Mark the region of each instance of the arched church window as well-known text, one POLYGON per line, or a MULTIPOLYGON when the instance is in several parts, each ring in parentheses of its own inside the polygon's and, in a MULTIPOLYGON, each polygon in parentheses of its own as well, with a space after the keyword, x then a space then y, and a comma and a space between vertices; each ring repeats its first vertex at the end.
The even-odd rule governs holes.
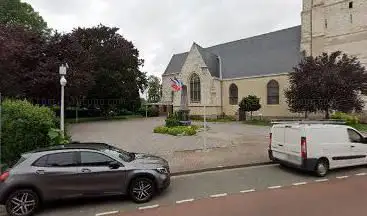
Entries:
POLYGON ((233 83, 232 83, 229 88, 229 103, 232 105, 237 105, 238 103, 238 87, 233 83))
POLYGON ((279 104, 279 83, 275 80, 270 80, 267 85, 267 104, 279 104))
POLYGON ((194 73, 191 77, 190 80, 190 99, 192 103, 200 103, 201 99, 201 90, 200 79, 198 75, 194 73))

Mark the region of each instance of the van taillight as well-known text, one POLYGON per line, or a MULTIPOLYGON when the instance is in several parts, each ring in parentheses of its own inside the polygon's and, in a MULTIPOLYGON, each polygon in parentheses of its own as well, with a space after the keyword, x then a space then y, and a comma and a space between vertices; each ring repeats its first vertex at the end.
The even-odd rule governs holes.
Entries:
POLYGON ((0 175, 0 181, 3 182, 9 177, 9 171, 6 171, 0 175))
POLYGON ((271 149, 272 139, 272 133, 270 133, 269 136, 269 149, 271 149))
POLYGON ((301 157, 304 159, 308 158, 307 157, 307 146, 306 137, 301 137, 301 157))

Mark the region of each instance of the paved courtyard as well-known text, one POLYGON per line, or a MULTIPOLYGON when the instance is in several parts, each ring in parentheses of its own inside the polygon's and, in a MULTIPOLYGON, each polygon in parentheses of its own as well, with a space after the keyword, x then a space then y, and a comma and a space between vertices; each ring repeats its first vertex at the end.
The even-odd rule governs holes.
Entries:
MULTIPOLYGON (((164 124, 164 118, 150 118, 121 121, 106 121, 87 123, 83 123, 70 125, 69 130, 74 141, 88 141, 107 142, 128 151, 149 153, 161 156, 168 160, 173 172, 177 172, 225 166, 239 165, 252 163, 267 162, 267 151, 269 128, 260 126, 253 126, 235 122, 227 123, 208 123, 210 129, 206 132, 203 131, 194 136, 175 136, 156 134, 152 132, 154 127, 164 124)), ((194 122, 194 124, 202 124, 202 122, 194 122)))

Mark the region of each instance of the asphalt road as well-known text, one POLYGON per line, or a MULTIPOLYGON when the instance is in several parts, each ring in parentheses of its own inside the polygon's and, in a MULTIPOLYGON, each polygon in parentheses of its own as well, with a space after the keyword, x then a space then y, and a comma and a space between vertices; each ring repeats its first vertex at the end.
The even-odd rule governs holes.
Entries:
POLYGON ((107 213, 128 212, 146 208, 152 208, 160 206, 167 206, 179 203, 195 201, 210 197, 218 197, 249 192, 270 190, 292 186, 294 184, 326 183, 335 180, 347 179, 361 175, 367 175, 367 167, 358 167, 347 169, 342 169, 330 172, 327 178, 318 178, 306 173, 292 169, 284 168, 278 165, 268 165, 266 166, 243 168, 228 170, 214 171, 203 173, 186 175, 173 177, 171 185, 168 190, 156 197, 151 202, 144 204, 135 204, 130 201, 120 197, 80 200, 76 200, 65 202, 56 202, 45 206, 43 211, 38 214, 40 216, 77 216, 81 215, 86 216, 98 216, 107 215, 107 213))
POLYGON ((366 176, 355 176, 342 179, 334 179, 327 182, 300 184, 288 187, 243 194, 238 194, 216 198, 208 198, 195 201, 146 210, 137 210, 133 212, 116 214, 122 216, 184 216, 188 215, 193 216, 221 216, 225 215, 236 216, 248 215, 255 216, 271 215, 276 216, 296 215, 301 216, 320 216, 331 215, 336 216, 365 215, 367 210, 367 197, 366 195, 367 191, 366 176))

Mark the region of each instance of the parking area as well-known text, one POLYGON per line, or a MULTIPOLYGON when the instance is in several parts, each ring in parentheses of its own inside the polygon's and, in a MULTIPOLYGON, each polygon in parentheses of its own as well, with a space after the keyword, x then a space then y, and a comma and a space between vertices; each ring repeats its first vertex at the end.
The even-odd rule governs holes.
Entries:
MULTIPOLYGON (((73 124, 69 126, 69 131, 74 141, 89 141, 106 142, 128 151, 149 153, 161 156, 167 159, 170 163, 173 172, 178 172, 209 168, 264 162, 269 161, 267 155, 267 151, 269 127, 247 125, 235 122, 225 123, 208 123, 210 129, 206 132, 200 132, 194 136, 180 136, 176 137, 168 135, 156 134, 152 132, 154 127, 164 124, 164 118, 149 118, 147 119, 137 119, 125 121, 106 121, 87 123, 73 124)), ((194 124, 202 124, 202 122, 194 122, 194 124)))

